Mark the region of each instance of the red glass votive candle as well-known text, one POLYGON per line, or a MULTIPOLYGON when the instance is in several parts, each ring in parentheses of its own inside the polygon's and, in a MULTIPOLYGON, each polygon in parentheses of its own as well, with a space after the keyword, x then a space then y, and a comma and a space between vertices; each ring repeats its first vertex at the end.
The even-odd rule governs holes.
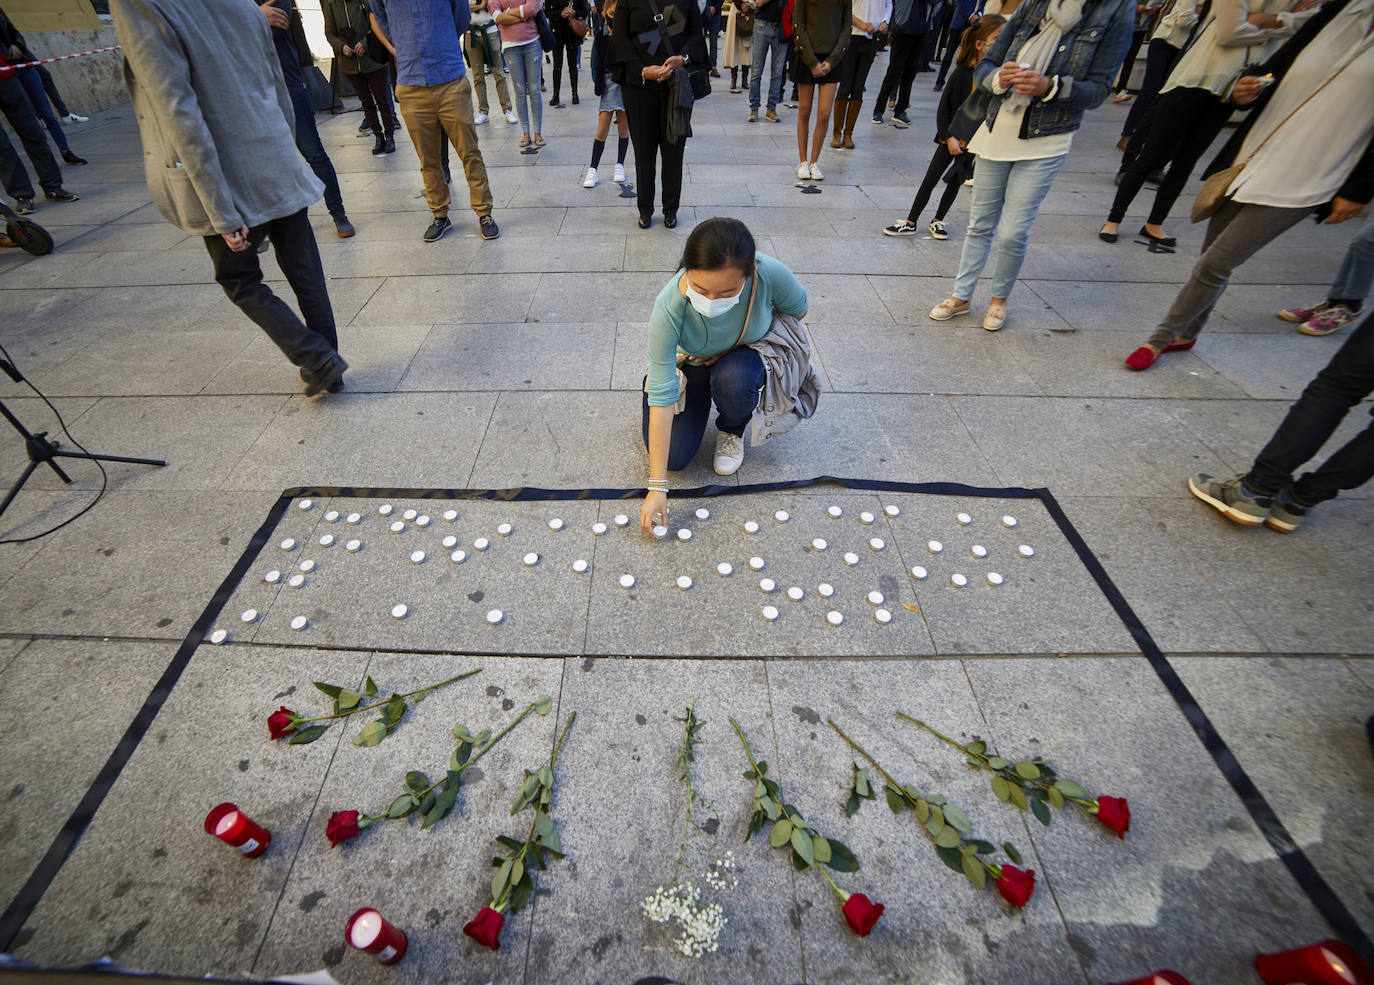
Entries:
POLYGON ((364 907, 355 912, 348 921, 345 928, 345 938, 347 943, 354 948, 373 955, 380 964, 393 964, 401 959, 407 950, 408 940, 405 932, 385 921, 376 909, 364 907))
POLYGON ((204 821, 204 830, 239 850, 245 857, 253 858, 263 853, 272 841, 270 832, 246 816, 233 803, 225 802, 213 808, 204 821))
POLYGON ((1346 945, 1336 940, 1326 940, 1310 946, 1272 954, 1260 954, 1255 958, 1256 969, 1268 985, 1374 985, 1374 971, 1367 962, 1346 945))
POLYGON ((1118 983, 1116 985, 1190 985, 1187 979, 1177 972, 1170 970, 1161 970, 1152 974, 1126 982, 1118 983))

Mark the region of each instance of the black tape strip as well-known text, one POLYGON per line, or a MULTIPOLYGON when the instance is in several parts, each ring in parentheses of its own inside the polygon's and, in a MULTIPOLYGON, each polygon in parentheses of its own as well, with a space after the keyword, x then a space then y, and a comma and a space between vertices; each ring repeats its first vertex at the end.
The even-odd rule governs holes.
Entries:
POLYGON ((1202 743, 1272 848, 1321 915, 1347 944, 1374 962, 1374 943, 1292 837, 1266 799, 1238 761, 1201 706, 1175 670, 1050 491, 1040 488, 1036 493, 1179 707, 1202 743))
POLYGON ((266 518, 187 635, 97 776, 19 892, 0 917, 0 951, 10 952, 23 925, 56 876, 153 722, 205 635, 273 532, 291 501, 290 497, 282 497, 270 509, 266 518))

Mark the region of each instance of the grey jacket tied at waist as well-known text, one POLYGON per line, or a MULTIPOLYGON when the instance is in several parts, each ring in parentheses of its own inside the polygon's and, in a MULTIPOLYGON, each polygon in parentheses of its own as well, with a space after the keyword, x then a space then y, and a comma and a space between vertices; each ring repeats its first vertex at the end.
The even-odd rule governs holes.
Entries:
POLYGON ((291 215, 318 201, 324 189, 300 155, 293 140, 294 113, 266 19, 254 2, 229 0, 112 0, 110 7, 125 57, 124 74, 139 124, 148 188, 160 212, 185 233, 204 236, 228 233, 291 215), (228 38, 236 45, 230 58, 223 49, 228 38))
POLYGON ((822 391, 821 382, 810 361, 810 340, 804 325, 796 317, 775 311, 768 334, 748 345, 760 355, 768 375, 751 425, 751 443, 756 446, 788 432, 802 420, 809 418, 815 413, 822 391))

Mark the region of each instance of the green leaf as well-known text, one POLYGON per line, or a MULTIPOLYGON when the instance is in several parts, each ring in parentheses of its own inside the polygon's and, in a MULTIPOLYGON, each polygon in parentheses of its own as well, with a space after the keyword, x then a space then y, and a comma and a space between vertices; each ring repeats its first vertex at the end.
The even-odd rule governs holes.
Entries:
POLYGON ((449 770, 446 774, 447 789, 452 789, 456 791, 460 786, 462 781, 462 775, 459 771, 449 770))
POLYGON ((490 740, 492 734, 490 729, 484 729, 472 740, 472 744, 476 746, 481 746, 487 744, 490 740))
POLYGON ((1005 778, 999 775, 994 775, 991 782, 993 792, 998 799, 1004 803, 1009 801, 1011 785, 1005 778))
POLYGON ((421 830, 428 829, 448 814, 453 808, 458 791, 454 789, 448 789, 440 793, 434 798, 432 806, 425 812, 421 826, 421 830))
POLYGON ((748 780, 754 780, 758 779, 758 774, 751 770, 742 773, 742 777, 748 780))
POLYGON ((1011 784, 1009 794, 1010 802, 1022 810, 1027 810, 1029 806, 1028 799, 1024 791, 1021 787, 1011 784))
POLYGON ((969 767, 976 770, 981 769, 983 764, 981 760, 971 757, 970 757, 965 761, 969 767))
POLYGON ((851 792, 845 805, 844 812, 844 817, 851 817, 859 811, 861 805, 861 801, 857 794, 851 792))
POLYGON ((432 809, 436 802, 438 796, 432 791, 425 793, 419 803, 417 810, 421 815, 427 814, 432 809))
POLYGON ((962 839, 958 831, 951 826, 946 825, 941 830, 935 840, 936 846, 958 848, 962 843, 962 839))
POLYGON ((949 868, 958 873, 963 873, 963 862, 964 856, 958 849, 937 846, 936 851, 941 861, 949 868))
POLYGON ((980 839, 972 839, 967 843, 973 846, 976 853, 981 854, 988 854, 995 853, 996 847, 990 842, 980 839))
POLYGON ((966 855, 962 857, 961 865, 963 873, 974 886, 980 890, 984 888, 986 884, 987 871, 982 864, 971 857, 966 855))
POLYGON ((378 745, 387 735, 387 728, 384 723, 377 721, 364 726, 352 741, 354 745, 362 747, 372 747, 378 745))
POLYGON ((458 723, 453 730, 453 734, 456 740, 462 741, 471 742, 472 738, 467 727, 464 723, 458 723))
POLYGON ((527 903, 534 890, 533 880, 527 871, 512 890, 509 908, 510 913, 517 912, 527 903))
POLYGON ((319 738, 327 731, 329 726, 321 725, 315 725, 300 729, 292 735, 288 741, 288 744, 308 744, 313 742, 319 738))
POLYGON ((545 837, 554 831, 554 825, 550 816, 541 811, 536 813, 534 825, 536 832, 541 838, 545 837))
POLYGON ((553 784, 553 776, 551 768, 547 765, 540 768, 538 776, 540 783, 546 788, 551 788, 553 784))
POLYGON ((766 818, 765 814, 760 810, 755 810, 751 816, 744 840, 745 844, 756 834, 761 830, 766 818))
POLYGON ((534 709, 537 714, 541 716, 547 716, 550 712, 552 708, 552 699, 547 695, 541 695, 534 703, 534 709))
POLYGON ((1049 803, 1056 809, 1062 809, 1066 803, 1063 794, 1055 787, 1050 787, 1048 790, 1049 803))
POLYGON ((1031 811, 1040 822, 1046 826, 1050 825, 1052 816, 1050 809, 1044 800, 1036 800, 1031 803, 1031 811))
POLYGON ((541 836, 540 840, 545 848, 561 857, 562 850, 561 839, 556 829, 552 829, 545 835, 541 836))
POLYGON ((759 760, 757 763, 758 772, 760 776, 762 776, 767 773, 768 766, 767 762, 763 760, 759 760))
POLYGON ((1087 790, 1072 780, 1062 779, 1057 779, 1054 784, 1054 788, 1065 796, 1074 797, 1082 799, 1090 799, 1091 796, 1087 790))
POLYGON ((403 794, 395 799, 388 809, 387 816, 394 819, 404 818, 412 812, 417 804, 417 800, 412 796, 408 794, 403 794))
POLYGON ((754 794, 755 798, 762 798, 768 796, 769 791, 762 781, 756 783, 754 794))
POLYGON ((1005 768, 1010 765, 1009 761, 1001 757, 996 756, 988 757, 988 766, 995 770, 1000 770, 1005 768))
POLYGON ((981 755, 987 752, 987 744, 981 740, 968 744, 967 748, 970 752, 976 755, 981 755))
MULTIPOLYGON (((943 808, 948 802, 946 798, 939 794, 931 795, 926 798, 932 805, 943 808)), ((909 787, 908 790, 914 796, 921 796, 914 789, 909 787)))
POLYGON ((770 820, 776 821, 781 817, 782 813, 781 809, 776 800, 768 796, 760 801, 764 815, 770 820))
POLYGON ((529 847, 524 855, 527 872, 527 877, 530 870, 538 870, 543 871, 547 868, 544 849, 536 842, 529 847))
POLYGON ((885 792, 887 803, 891 811, 895 814, 900 814, 905 806, 905 801, 902 796, 890 785, 886 787, 885 792))
POLYGON ((858 796, 865 798, 872 798, 874 795, 872 790, 870 774, 868 768, 864 767, 857 770, 855 780, 855 791, 858 796))
POLYGON ((947 804, 943 809, 945 821, 960 832, 967 834, 971 832, 972 825, 964 811, 955 805, 947 804))
POLYGON ((924 824, 929 820, 930 812, 930 804, 925 798, 920 798, 915 801, 915 812, 920 823, 924 824))
POLYGON ((938 838, 941 832, 946 827, 942 811, 939 807, 932 806, 925 825, 932 837, 938 838))
POLYGON ((794 827, 791 834, 791 843, 794 853, 798 855, 809 865, 815 863, 814 847, 812 837, 803 829, 794 827))
POLYGON ((853 872, 859 870, 859 862, 850 849, 843 843, 834 839, 827 839, 831 852, 830 860, 825 864, 834 871, 843 872, 853 872))
POLYGON ((507 892, 509 887, 511 874, 514 863, 514 859, 505 859, 502 863, 500 868, 493 878, 492 883, 492 900, 499 903, 507 892))
POLYGON ((343 689, 339 686, 316 681, 313 686, 334 700, 338 698, 343 689))
POLYGON ((467 763, 471 756, 474 747, 468 742, 464 741, 458 747, 455 751, 458 765, 460 767, 467 763))
POLYGON ((383 713, 383 722, 388 726, 394 726, 400 722, 406 711, 406 701, 400 694, 393 694, 388 701, 383 713))
POLYGON ((365 692, 368 697, 375 697, 379 692, 378 687, 370 676, 367 676, 365 680, 365 692))
POLYGON ((1015 763, 1015 770, 1018 775, 1026 779, 1035 779, 1040 777, 1040 770, 1034 763, 1024 760, 1015 763))
POLYGON ((1019 866, 1023 861, 1022 857, 1018 851, 1012 843, 1008 842, 1003 844, 1003 850, 1012 863, 1019 866))
POLYGON ((513 859, 510 881, 517 884, 523 877, 525 872, 523 863, 520 858, 513 859))
POLYGON ((792 836, 793 830, 793 825, 787 818, 781 818, 774 823, 770 836, 771 847, 778 848, 788 843, 792 836))
POLYGON ((815 862, 819 864, 824 864, 829 862, 832 857, 832 852, 828 839, 818 835, 812 838, 813 857, 815 862))
POLYGON ((507 836, 499 835, 495 839, 504 846, 513 851, 518 852, 523 846, 523 842, 507 836))
POLYGON ((431 785, 429 779, 424 773, 417 771, 408 771, 405 777, 405 786, 414 793, 418 794, 425 790, 431 785))
POLYGON ((338 706, 341 712, 345 711, 349 711, 357 707, 363 697, 359 692, 350 690, 341 690, 337 698, 338 706))

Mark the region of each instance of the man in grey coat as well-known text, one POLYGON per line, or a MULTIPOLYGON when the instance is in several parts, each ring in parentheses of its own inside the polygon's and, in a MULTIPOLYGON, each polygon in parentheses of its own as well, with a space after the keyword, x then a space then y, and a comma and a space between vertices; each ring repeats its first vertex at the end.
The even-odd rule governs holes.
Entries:
POLYGON ((272 339, 300 371, 308 395, 341 390, 346 363, 339 354, 336 330, 317 245, 306 211, 320 197, 323 187, 298 154, 292 131, 294 114, 266 19, 255 3, 218 0, 112 0, 110 7, 124 55, 124 71, 142 138, 146 178, 154 202, 166 219, 189 234, 203 236, 219 283, 228 297, 272 339), (264 284, 256 248, 269 235, 279 264, 296 297, 304 322, 264 284))

